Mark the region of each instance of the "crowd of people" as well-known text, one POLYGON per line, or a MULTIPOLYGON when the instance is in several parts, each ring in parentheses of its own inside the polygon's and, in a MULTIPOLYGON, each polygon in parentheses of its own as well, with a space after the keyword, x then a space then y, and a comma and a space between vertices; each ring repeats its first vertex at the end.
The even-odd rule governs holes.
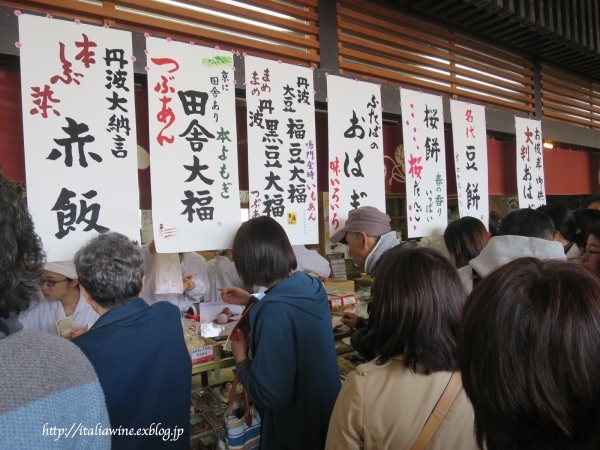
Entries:
MULTIPOLYGON (((594 379, 600 359, 600 213, 600 196, 591 197, 587 208, 573 212, 564 206, 548 205, 535 210, 521 208, 506 215, 491 214, 488 230, 477 218, 465 217, 450 223, 443 236, 450 260, 434 249, 418 248, 412 242, 397 244, 382 255, 372 254, 369 274, 373 276, 372 307, 368 320, 346 313, 343 321, 355 329, 350 342, 369 362, 348 375, 333 411, 326 443, 326 449, 432 448, 457 449, 600 449, 600 434, 595 426, 600 410, 600 389, 594 379), (453 374, 459 374, 465 383, 442 409, 437 408, 451 388, 453 374)), ((371 237, 371 250, 388 230, 378 228, 386 219, 381 215, 369 215, 366 222, 350 221, 334 239, 348 242, 353 261, 362 268, 370 255, 363 245, 355 255, 350 235, 371 237)), ((359 217, 356 209, 348 217, 359 217)))
POLYGON ((351 211, 345 224, 330 240, 347 244, 352 261, 373 277, 371 308, 367 319, 347 312, 341 320, 353 329, 351 343, 368 362, 349 373, 341 386, 332 330, 329 305, 322 279, 329 275, 327 267, 313 277, 303 272, 299 257, 307 251, 292 247, 282 226, 269 216, 245 221, 236 234, 232 249, 221 250, 211 265, 191 254, 172 255, 183 291, 170 296, 152 291, 157 282, 148 282, 157 253, 152 242, 144 247, 116 232, 97 234, 76 253, 73 262, 48 263, 26 206, 14 188, 0 173, 0 364, 0 430, 5 448, 189 448, 191 363, 181 327, 181 311, 202 296, 246 306, 251 333, 238 332, 231 345, 237 373, 262 419, 260 449, 407 449, 411 448, 476 449, 600 449, 600 386, 594 379, 600 368, 600 212, 592 208, 574 212, 555 205, 513 211, 486 228, 478 219, 467 217, 451 222, 443 236, 450 258, 435 249, 420 247, 414 241, 402 242, 391 228, 389 215, 369 206, 351 211), (96 432, 66 434, 72 423, 96 432), (264 295, 252 295, 261 286, 264 295))

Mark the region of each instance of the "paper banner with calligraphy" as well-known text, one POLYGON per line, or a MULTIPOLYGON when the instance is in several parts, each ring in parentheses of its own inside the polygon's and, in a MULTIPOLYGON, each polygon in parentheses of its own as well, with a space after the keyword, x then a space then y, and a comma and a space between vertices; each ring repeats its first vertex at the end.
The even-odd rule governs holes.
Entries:
POLYGON ((537 120, 527 119, 515 117, 517 162, 517 180, 519 196, 519 206, 522 208, 536 208, 546 204, 545 185, 545 181, 543 165, 543 154, 542 143, 541 122, 537 120))
POLYGON ((405 89, 400 89, 406 177, 407 217, 408 234, 409 238, 443 234, 447 224, 447 188, 444 131, 443 110, 442 97, 405 89))
POLYGON ((293 245, 318 243, 318 205, 317 180, 313 74, 311 69, 255 57, 245 57, 245 64, 249 164, 249 196, 250 218, 266 215, 275 219, 283 226, 293 245))
POLYGON ((329 175, 329 230, 331 236, 344 225, 350 211, 362 206, 372 206, 386 212, 385 199, 383 145, 381 101, 380 87, 378 85, 330 75, 327 79, 328 105, 329 175))
POLYGON ((27 181, 28 205, 50 261, 68 260, 93 235, 106 230, 118 231, 139 242, 140 228, 136 131, 131 33, 37 16, 20 15, 19 28, 25 158, 27 181))
POLYGON ((194 45, 155 38, 146 38, 147 57, 150 148, 150 163, 152 187, 152 213, 155 244, 158 252, 178 252, 230 248, 235 234, 241 222, 239 194, 233 58, 231 53, 194 45))
POLYGON ((450 99, 451 109, 454 150, 455 169, 460 217, 471 216, 481 220, 487 229, 489 224, 488 169, 487 156, 487 143, 485 113, 485 108, 480 105, 475 105, 450 99))

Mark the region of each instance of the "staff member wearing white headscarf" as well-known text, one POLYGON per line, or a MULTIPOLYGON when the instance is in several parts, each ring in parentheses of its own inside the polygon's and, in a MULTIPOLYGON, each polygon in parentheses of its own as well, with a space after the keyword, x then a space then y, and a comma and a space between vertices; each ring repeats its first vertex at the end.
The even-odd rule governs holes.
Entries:
POLYGON ((19 319, 25 328, 36 329, 54 335, 58 335, 56 322, 67 317, 71 316, 73 320, 73 327, 69 337, 71 339, 87 331, 88 327, 98 319, 98 315, 87 302, 83 294, 80 290, 74 265, 72 261, 47 263, 39 279, 42 296, 39 301, 34 303, 30 309, 22 313, 19 319))
POLYGON ((207 270, 209 282, 209 289, 207 295, 205 295, 205 302, 210 302, 221 301, 221 295, 217 288, 232 287, 239 287, 244 289, 243 283, 238 273, 234 263, 231 248, 224 250, 220 250, 215 253, 215 258, 207 262, 207 270))

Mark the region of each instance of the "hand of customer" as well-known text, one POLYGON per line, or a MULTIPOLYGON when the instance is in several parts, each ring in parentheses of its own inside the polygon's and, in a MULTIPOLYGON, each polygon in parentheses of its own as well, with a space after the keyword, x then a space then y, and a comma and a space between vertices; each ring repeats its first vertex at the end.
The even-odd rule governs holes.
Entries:
POLYGON ((358 317, 358 315, 354 313, 346 312, 345 312, 342 317, 341 322, 346 325, 352 328, 356 328, 358 317))
POLYGON ((236 362, 236 364, 246 359, 247 359, 247 345, 244 336, 243 332, 241 330, 237 330, 238 342, 231 340, 231 350, 234 358, 236 362))
POLYGON ((193 276, 192 274, 185 274, 183 277, 183 285, 184 291, 188 291, 193 289, 196 285, 194 281, 192 280, 193 276))
POLYGON ((72 339, 86 332, 87 330, 86 328, 80 327, 73 327, 71 333, 70 331, 69 339, 72 339))
POLYGON ((230 287, 226 288, 216 288, 221 294, 221 298, 223 302, 231 304, 241 305, 245 306, 248 302, 251 296, 251 294, 244 290, 240 288, 234 287, 230 287))

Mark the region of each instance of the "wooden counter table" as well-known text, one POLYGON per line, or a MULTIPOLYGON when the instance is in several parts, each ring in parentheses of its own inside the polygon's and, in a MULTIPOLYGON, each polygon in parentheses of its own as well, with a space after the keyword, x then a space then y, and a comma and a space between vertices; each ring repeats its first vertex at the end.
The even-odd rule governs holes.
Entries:
MULTIPOLYGON (((233 367, 235 363, 233 356, 224 356, 222 353, 220 359, 199 364, 192 366, 192 376, 200 375, 201 379, 201 387, 208 386, 208 375, 211 370, 233 367)), ((348 337, 353 333, 350 331, 341 331, 339 332, 335 332, 334 335, 336 350, 337 355, 348 353, 353 351, 352 347, 341 342, 342 339, 348 337)), ((231 355, 228 352, 227 355, 231 355)))

